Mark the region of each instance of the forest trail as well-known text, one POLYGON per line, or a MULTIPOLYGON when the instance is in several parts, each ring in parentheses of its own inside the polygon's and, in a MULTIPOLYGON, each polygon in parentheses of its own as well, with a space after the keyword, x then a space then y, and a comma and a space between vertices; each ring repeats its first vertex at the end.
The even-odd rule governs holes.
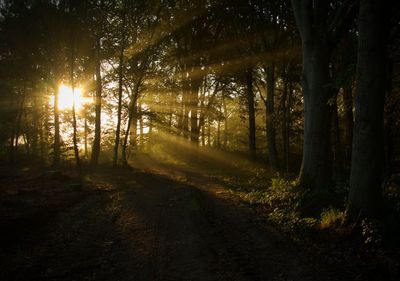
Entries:
MULTIPOLYGON (((141 162, 142 168, 122 169, 103 168, 96 172, 90 172, 84 176, 84 186, 76 185, 69 179, 51 179, 49 183, 41 185, 42 191, 47 192, 47 199, 51 203, 42 202, 43 209, 26 216, 26 220, 9 217, 1 236, 0 269, 0 280, 111 280, 167 280, 198 281, 219 280, 351 280, 345 267, 324 263, 324 257, 318 257, 301 248, 283 236, 252 209, 236 200, 222 185, 206 175, 187 168, 141 162), (50 188, 61 190, 57 195, 48 195, 50 188), (64 197, 59 203, 56 199, 60 196, 64 197)), ((2 200, 2 212, 12 210, 11 195, 5 194, 3 187, 2 200)), ((3 181, 2 186, 8 184, 3 181)))

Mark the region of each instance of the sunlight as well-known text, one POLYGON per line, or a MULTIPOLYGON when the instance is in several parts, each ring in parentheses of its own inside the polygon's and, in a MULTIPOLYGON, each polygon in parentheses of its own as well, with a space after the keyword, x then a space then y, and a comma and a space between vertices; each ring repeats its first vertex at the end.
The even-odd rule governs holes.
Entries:
POLYGON ((59 90, 58 110, 67 110, 72 109, 74 103, 75 101, 75 110, 77 111, 81 110, 84 104, 88 102, 86 100, 82 95, 82 89, 78 87, 76 87, 72 92, 72 88, 63 84, 61 84, 59 90))

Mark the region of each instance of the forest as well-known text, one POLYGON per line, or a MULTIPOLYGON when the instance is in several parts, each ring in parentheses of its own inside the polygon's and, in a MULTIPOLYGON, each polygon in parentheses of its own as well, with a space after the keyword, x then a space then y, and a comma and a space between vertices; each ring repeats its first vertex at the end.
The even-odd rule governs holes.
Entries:
POLYGON ((28 0, 0 0, 0 280, 282 280, 400 280, 400 267, 400 2, 395 0, 28 0))

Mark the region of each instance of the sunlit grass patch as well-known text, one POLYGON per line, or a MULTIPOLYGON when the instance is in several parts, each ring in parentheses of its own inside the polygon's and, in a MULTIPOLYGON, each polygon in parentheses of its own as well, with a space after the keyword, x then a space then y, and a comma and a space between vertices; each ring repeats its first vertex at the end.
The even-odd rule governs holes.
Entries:
POLYGON ((345 221, 346 217, 346 212, 345 212, 338 209, 330 208, 322 211, 320 221, 320 228, 323 229, 331 228, 337 226, 343 225, 345 221))

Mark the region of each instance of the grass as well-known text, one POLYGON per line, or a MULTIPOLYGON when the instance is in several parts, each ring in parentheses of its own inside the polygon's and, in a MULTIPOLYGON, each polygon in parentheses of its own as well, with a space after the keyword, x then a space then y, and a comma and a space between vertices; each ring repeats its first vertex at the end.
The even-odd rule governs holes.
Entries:
POLYGON ((346 219, 346 212, 338 209, 333 208, 329 208, 322 211, 320 218, 320 227, 321 229, 325 229, 332 228, 340 226, 344 224, 346 219))
POLYGON ((329 202, 328 207, 318 210, 317 208, 313 214, 305 214, 302 210, 304 202, 312 206, 319 206, 321 202, 318 202, 318 196, 312 197, 309 191, 305 191, 300 186, 296 180, 289 179, 276 174, 270 179, 266 173, 263 175, 262 171, 254 170, 254 176, 250 179, 239 182, 236 178, 236 188, 232 189, 232 193, 237 196, 245 203, 263 208, 263 212, 266 212, 269 220, 275 224, 280 226, 284 231, 294 233, 315 232, 321 230, 337 230, 340 232, 343 227, 345 228, 346 217, 345 206, 345 197, 347 186, 344 182, 339 182, 333 191, 327 194, 333 202, 329 202))

